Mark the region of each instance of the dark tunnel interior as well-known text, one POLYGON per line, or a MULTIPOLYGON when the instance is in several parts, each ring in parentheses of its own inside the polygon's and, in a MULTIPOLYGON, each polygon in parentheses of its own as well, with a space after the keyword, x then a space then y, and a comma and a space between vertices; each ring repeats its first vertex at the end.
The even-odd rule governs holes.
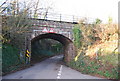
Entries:
MULTIPOLYGON (((47 39, 51 40, 50 39, 52 40, 53 38, 53 42, 54 42, 58 41, 57 42, 60 46, 62 45, 62 46, 61 49, 62 47, 62 52, 59 53, 62 53, 64 56, 65 59, 67 55, 65 55, 65 51, 66 51, 69 44, 73 42, 68 38, 60 34, 52 33, 46 33, 48 34, 43 34, 39 35, 31 40, 32 51, 31 57, 32 55, 31 60, 33 61, 37 60, 38 61, 44 59, 43 58, 47 58, 50 56, 43 55, 45 56, 40 56, 36 55, 35 57, 35 53, 34 55, 33 51, 37 50, 38 52, 39 50, 41 54, 44 50, 40 51, 40 49, 37 48, 40 48, 39 41, 43 40, 45 44, 45 40, 47 39), (37 57, 41 57, 42 59, 41 59, 37 57), (58 43, 58 42, 59 42, 60 43, 58 43), (61 44, 61 45, 60 45, 60 44, 61 44)), ((48 51, 47 48, 46 50, 48 51)), ((47 53, 46 51, 45 53, 47 53)), ((48 48, 49 48, 49 47, 48 46, 48 48)), ((49 54, 50 54, 50 53, 49 52, 49 54)))

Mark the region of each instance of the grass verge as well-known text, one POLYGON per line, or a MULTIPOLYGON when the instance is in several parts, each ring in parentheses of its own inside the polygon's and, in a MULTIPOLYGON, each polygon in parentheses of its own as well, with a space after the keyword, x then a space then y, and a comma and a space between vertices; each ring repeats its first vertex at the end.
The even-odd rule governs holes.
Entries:
POLYGON ((69 66, 85 74, 88 74, 101 77, 101 78, 114 79, 118 79, 119 75, 118 77, 118 54, 106 54, 108 55, 100 56, 99 55, 98 59, 88 57, 90 56, 78 57, 80 58, 76 61, 74 61, 74 60, 69 63, 69 66))

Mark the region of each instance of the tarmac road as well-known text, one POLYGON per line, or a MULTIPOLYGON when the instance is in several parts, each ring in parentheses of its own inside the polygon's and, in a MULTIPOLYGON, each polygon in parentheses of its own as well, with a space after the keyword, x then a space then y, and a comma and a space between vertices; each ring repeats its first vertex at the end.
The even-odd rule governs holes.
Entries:
POLYGON ((5 76, 1 77, 4 79, 103 79, 101 78, 92 76, 84 74, 81 74, 81 73, 66 66, 61 64, 63 56, 61 55, 57 55, 59 56, 55 56, 43 61, 39 63, 35 64, 29 68, 19 71, 15 72, 16 73, 9 74, 5 76))

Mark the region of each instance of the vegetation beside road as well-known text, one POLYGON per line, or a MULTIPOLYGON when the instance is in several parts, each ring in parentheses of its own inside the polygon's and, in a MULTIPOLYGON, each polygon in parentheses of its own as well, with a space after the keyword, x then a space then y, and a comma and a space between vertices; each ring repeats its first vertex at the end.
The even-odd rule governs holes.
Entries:
POLYGON ((19 67, 18 65, 22 64, 20 61, 18 50, 17 48, 9 44, 3 44, 2 47, 2 69, 3 75, 8 72, 15 70, 19 67))
POLYGON ((82 20, 79 23, 79 25, 76 25, 73 30, 74 34, 75 41, 74 42, 77 48, 77 55, 74 60, 69 63, 69 66, 78 70, 83 73, 89 74, 102 77, 104 78, 113 79, 117 79, 119 78, 118 73, 118 69, 120 69, 118 66, 118 54, 119 56, 118 49, 118 35, 119 33, 117 24, 113 24, 111 19, 109 18, 108 24, 102 24, 100 19, 96 19, 96 21, 92 24, 86 24, 82 23, 86 21, 82 20))

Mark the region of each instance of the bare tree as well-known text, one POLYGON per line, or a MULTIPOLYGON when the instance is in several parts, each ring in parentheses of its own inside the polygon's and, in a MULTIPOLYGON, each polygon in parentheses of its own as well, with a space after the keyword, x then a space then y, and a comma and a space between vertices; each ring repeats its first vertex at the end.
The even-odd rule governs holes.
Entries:
POLYGON ((34 13, 34 18, 37 17, 38 6, 39 4, 39 0, 36 2, 34 13))
MULTIPOLYGON (((15 0, 9 3, 7 2, 5 2, 1 5, 5 4, 9 5, 5 8, 9 8, 12 9, 8 12, 9 13, 7 14, 12 13, 9 17, 8 16, 6 22, 7 20, 7 26, 3 26, 2 29, 3 29, 2 34, 3 32, 3 37, 10 33, 14 33, 19 32, 19 33, 25 31, 26 31, 30 28, 28 27, 31 27, 31 23, 30 18, 29 20, 31 14, 33 14, 34 19, 38 13, 39 10, 41 9, 39 5, 40 1, 38 0, 37 1, 37 2, 32 3, 34 2, 27 2, 29 3, 25 2, 20 3, 19 0, 15 0)), ((48 17, 47 16, 48 11, 52 8, 48 6, 49 7, 45 8, 45 13, 44 18, 48 17)), ((44 9, 43 7, 42 9, 44 9)))

